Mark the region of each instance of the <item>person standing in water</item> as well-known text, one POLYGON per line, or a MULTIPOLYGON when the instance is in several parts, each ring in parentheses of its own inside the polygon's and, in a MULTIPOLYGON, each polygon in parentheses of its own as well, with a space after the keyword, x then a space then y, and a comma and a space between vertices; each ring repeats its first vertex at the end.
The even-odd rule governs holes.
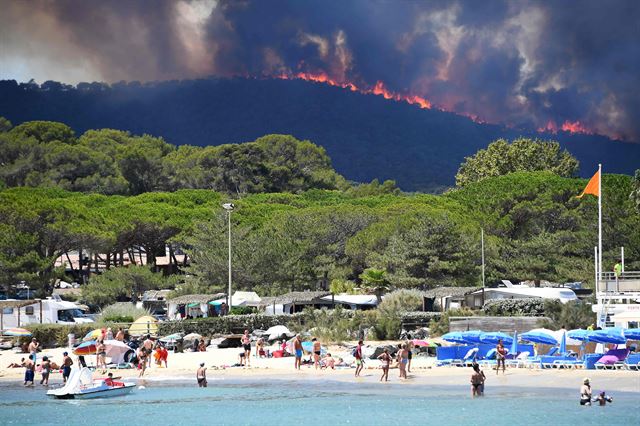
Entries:
POLYGON ((63 383, 66 383, 70 375, 71 371, 71 367, 73 364, 72 358, 68 356, 68 352, 65 351, 63 354, 62 370, 63 372, 62 373, 63 383))
POLYGON ((199 387, 207 387, 206 372, 205 362, 202 362, 197 370, 196 374, 197 382, 199 387))
POLYGON ((585 378, 583 381, 583 384, 580 389, 580 405, 584 405, 591 406, 592 392, 589 378, 585 378))
POLYGON ((507 353, 502 340, 498 340, 498 342, 496 348, 496 358, 497 362, 496 367, 496 374, 498 374, 500 367, 501 363, 502 364, 503 374, 505 374, 506 367, 505 363, 506 353, 507 353))
POLYGON ((384 348, 383 353, 378 356, 378 358, 382 363, 382 370, 383 372, 380 381, 384 380, 388 382, 388 375, 391 361, 391 357, 388 352, 388 348, 384 348))
POLYGON ((363 341, 359 340, 356 348, 354 354, 356 366, 355 375, 355 377, 359 377, 362 370, 364 366, 364 363, 362 351, 363 341))
POLYGON ((300 370, 301 366, 301 362, 303 354, 303 349, 300 335, 298 334, 295 338, 293 342, 295 357, 294 368, 300 370))
POLYGON ((312 351, 313 349, 313 354, 314 364, 316 371, 320 366, 321 345, 321 343, 314 337, 312 340, 313 346, 312 351))
POLYGON ((27 360, 23 359, 22 366, 25 366, 25 371, 24 386, 34 386, 35 367, 35 363, 33 361, 33 355, 30 354, 27 360))
POLYGON ((472 366, 474 372, 472 373, 471 380, 471 387, 472 397, 479 396, 484 396, 484 383, 486 378, 484 374, 480 369, 479 364, 475 363, 472 366))
POLYGON ((49 375, 50 375, 51 364, 47 356, 44 356, 41 365, 41 372, 42 378, 40 384, 46 386, 48 386, 49 375))
POLYGON ((242 343, 245 355, 244 357, 245 359, 245 363, 246 367, 250 367, 251 344, 251 342, 248 330, 245 330, 243 335, 241 338, 241 343, 242 343))

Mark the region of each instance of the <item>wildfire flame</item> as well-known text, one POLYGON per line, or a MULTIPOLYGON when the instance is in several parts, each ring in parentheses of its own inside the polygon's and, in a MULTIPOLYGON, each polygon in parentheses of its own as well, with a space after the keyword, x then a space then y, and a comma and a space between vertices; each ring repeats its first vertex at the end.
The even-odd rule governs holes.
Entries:
POLYGON ((364 94, 371 94, 384 97, 385 99, 399 101, 418 106, 423 109, 431 109, 432 105, 430 101, 421 96, 412 94, 403 94, 392 91, 385 87, 384 83, 379 81, 372 87, 359 86, 351 82, 340 82, 333 79, 324 72, 313 73, 309 72, 299 72, 295 73, 282 73, 276 76, 276 78, 288 80, 293 79, 297 79, 325 84, 346 89, 364 94))
MULTIPOLYGON (((369 94, 383 97, 384 99, 402 102, 417 106, 422 109, 430 109, 434 107, 428 99, 419 95, 395 92, 387 88, 382 81, 378 81, 372 86, 346 81, 339 81, 330 77, 326 72, 301 72, 284 72, 273 77, 278 79, 289 80, 295 79, 309 81, 321 84, 337 87, 364 94, 369 94)), ((549 120, 546 125, 536 130, 541 133, 550 133, 555 134, 559 131, 563 131, 575 134, 594 134, 594 132, 585 127, 580 121, 571 122, 567 120, 559 127, 554 120, 549 120)), ((457 113, 465 116, 477 123, 484 124, 488 122, 473 113, 457 113)))

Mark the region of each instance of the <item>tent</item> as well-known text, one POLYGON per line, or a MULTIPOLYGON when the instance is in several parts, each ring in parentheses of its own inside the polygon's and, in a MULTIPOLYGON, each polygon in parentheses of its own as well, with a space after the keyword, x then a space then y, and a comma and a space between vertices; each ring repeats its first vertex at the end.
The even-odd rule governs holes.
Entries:
POLYGON ((151 316, 144 316, 139 318, 133 323, 129 329, 129 334, 132 336, 140 336, 148 334, 155 335, 157 334, 158 330, 157 320, 151 316))

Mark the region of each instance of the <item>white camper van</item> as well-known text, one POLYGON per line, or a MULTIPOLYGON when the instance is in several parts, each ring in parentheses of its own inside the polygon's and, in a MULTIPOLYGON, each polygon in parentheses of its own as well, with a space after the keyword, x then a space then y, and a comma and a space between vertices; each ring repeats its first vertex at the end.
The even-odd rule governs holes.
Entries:
POLYGON ((20 327, 29 324, 36 324, 40 323, 49 324, 71 324, 90 323, 94 320, 87 318, 78 305, 72 302, 63 301, 57 296, 44 299, 37 299, 32 301, 33 303, 25 305, 24 301, 16 300, 16 305, 22 305, 24 306, 7 307, 3 308, 0 313, 2 321, 3 328, 20 327))

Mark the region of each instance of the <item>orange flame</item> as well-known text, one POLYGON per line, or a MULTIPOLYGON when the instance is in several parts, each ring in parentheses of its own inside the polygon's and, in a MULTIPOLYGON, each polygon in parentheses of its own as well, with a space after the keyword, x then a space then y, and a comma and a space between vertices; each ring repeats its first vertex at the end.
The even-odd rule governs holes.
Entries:
POLYGON ((580 121, 571 122, 567 120, 563 124, 561 128, 564 131, 572 133, 590 134, 594 133, 585 127, 583 125, 580 121))

